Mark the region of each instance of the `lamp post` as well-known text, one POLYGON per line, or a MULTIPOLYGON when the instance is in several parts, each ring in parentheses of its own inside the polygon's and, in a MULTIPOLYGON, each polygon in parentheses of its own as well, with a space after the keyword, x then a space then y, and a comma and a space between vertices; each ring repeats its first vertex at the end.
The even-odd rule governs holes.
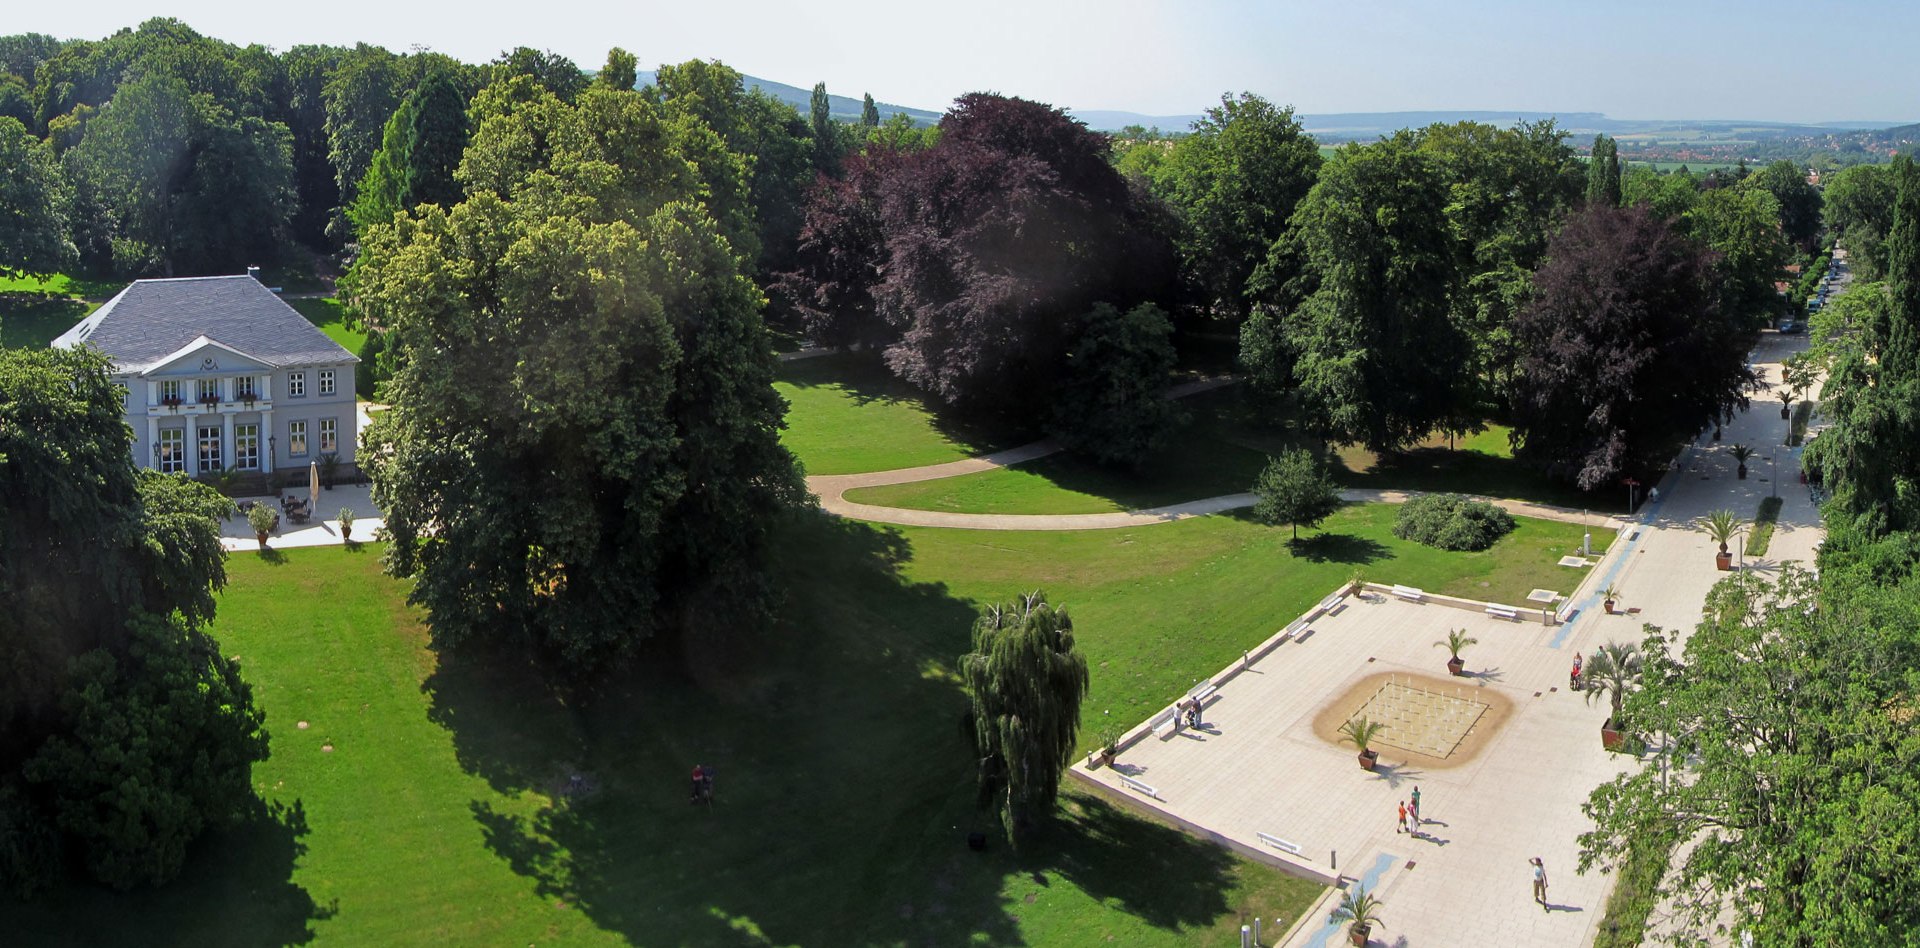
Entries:
POLYGON ((1776 454, 1769 456, 1771 477, 1770 477, 1772 492, 1772 497, 1778 498, 1778 488, 1777 461, 1778 451, 1776 454))

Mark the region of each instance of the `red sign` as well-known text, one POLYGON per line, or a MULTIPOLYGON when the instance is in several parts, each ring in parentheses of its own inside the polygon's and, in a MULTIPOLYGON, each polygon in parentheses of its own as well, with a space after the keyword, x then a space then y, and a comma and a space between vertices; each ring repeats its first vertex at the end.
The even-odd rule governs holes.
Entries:
POLYGON ((1633 478, 1624 478, 1622 483, 1627 486, 1639 486, 1640 482, 1633 478))

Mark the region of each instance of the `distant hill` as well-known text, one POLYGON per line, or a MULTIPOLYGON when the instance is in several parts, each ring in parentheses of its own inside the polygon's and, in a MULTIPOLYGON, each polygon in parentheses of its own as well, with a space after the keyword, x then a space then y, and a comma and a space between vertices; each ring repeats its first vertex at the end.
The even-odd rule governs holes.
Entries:
MULTIPOLYGON (((775 98, 794 106, 805 117, 810 115, 812 90, 743 74, 744 85, 748 88, 758 88, 775 98)), ((833 94, 829 92, 830 115, 837 121, 857 123, 862 116, 863 99, 833 94)), ((937 124, 943 113, 888 103, 876 100, 876 105, 883 121, 898 113, 905 113, 918 125, 937 124)), ((657 72, 642 69, 637 75, 637 86, 642 87, 653 84, 657 72)))
MULTIPOLYGON (((1304 129, 1324 143, 1370 140, 1400 129, 1470 121, 1506 126, 1522 121, 1556 120, 1560 128, 1577 136, 1603 133, 1625 139, 1681 139, 1724 140, 1782 136, 1830 135, 1852 131, 1872 135, 1899 124, 1892 122, 1834 122, 1815 125, 1760 121, 1716 120, 1649 120, 1613 119, 1601 113, 1473 110, 1303 114, 1297 116, 1304 129)), ((1071 113, 1095 130, 1114 131, 1134 125, 1170 132, 1186 131, 1200 115, 1150 115, 1124 111, 1076 110, 1071 113)))

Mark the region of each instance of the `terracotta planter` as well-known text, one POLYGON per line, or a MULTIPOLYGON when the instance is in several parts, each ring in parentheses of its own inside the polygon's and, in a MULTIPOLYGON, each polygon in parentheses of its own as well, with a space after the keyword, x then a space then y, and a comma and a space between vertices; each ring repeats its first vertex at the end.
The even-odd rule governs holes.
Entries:
POLYGON ((1602 727, 1601 733, 1603 749, 1610 751, 1618 751, 1625 742, 1626 734, 1615 726, 1615 722, 1610 718, 1602 727))
POLYGON ((1378 760, 1378 751, 1368 750, 1360 752, 1358 756, 1358 761, 1361 768, 1369 772, 1374 771, 1378 760))
POLYGON ((1371 926, 1367 925, 1355 925, 1349 927, 1349 943, 1357 948, 1364 948, 1369 943, 1371 926))
POLYGON ((1715 554, 1716 565, 1718 570, 1723 571, 1730 571, 1732 568, 1732 553, 1722 550, 1715 554))
POLYGON ((1464 664, 1464 660, 1455 655, 1445 664, 1452 676, 1458 677, 1463 675, 1464 664))
POLYGON ((1615 609, 1616 601, 1612 599, 1607 599, 1602 603, 1606 614, 1615 614, 1615 609))
POLYGON ((267 548, 268 533, 263 532, 257 532, 256 537, 260 547, 263 550, 267 548))
POLYGON ((1747 466, 1742 462, 1737 469, 1737 479, 1743 480, 1746 479, 1748 471, 1747 466))
POLYGON ((1781 412, 1781 418, 1784 420, 1790 420, 1790 408, 1783 405, 1781 412))

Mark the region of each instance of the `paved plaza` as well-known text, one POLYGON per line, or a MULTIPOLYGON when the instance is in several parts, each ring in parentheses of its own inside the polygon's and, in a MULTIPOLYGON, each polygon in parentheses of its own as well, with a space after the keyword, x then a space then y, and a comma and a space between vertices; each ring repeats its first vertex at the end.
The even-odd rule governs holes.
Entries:
MULTIPOLYGON (((1579 809, 1593 787, 1634 765, 1632 759, 1603 752, 1598 731, 1608 711, 1566 688, 1573 657, 1610 641, 1639 642, 1645 622, 1683 633, 1694 628, 1711 585, 1727 575, 1714 567, 1714 545, 1695 523, 1709 511, 1725 507, 1750 522, 1762 499, 1777 492, 1784 506, 1767 555, 1739 560, 1739 568, 1774 574, 1786 560, 1810 565, 1823 534, 1808 488, 1799 481, 1799 449, 1784 446, 1787 427, 1770 389, 1780 381, 1779 360, 1805 346, 1804 338, 1767 333, 1751 357, 1767 386, 1716 440, 1705 434, 1688 448, 1561 609, 1562 624, 1505 620, 1437 604, 1403 601, 1380 589, 1344 604, 1222 681, 1205 708, 1202 727, 1139 740, 1124 749, 1111 769, 1076 765, 1075 778, 1099 784, 1103 792, 1306 876, 1363 885, 1384 901, 1374 944, 1411 946, 1590 945, 1604 914, 1613 876, 1576 874, 1578 835, 1592 827, 1579 809), (1398 739, 1430 753, 1406 751, 1391 736, 1375 741, 1381 764, 1374 774, 1359 769, 1354 748, 1330 741, 1328 727, 1372 700, 1429 731, 1398 739), (1431 700, 1379 694, 1382 674, 1391 689, 1436 691, 1424 681, 1461 682, 1471 693, 1452 697, 1455 726, 1470 694, 1511 704, 1505 720, 1476 719, 1449 751, 1446 738, 1459 729, 1407 708, 1423 701, 1445 705, 1444 687, 1431 700), (1431 645, 1459 627, 1481 641, 1465 651, 1468 678, 1447 679, 1444 650, 1431 645), (1420 787, 1423 837, 1395 832, 1396 805, 1420 787), (1551 884, 1545 909, 1531 898, 1528 859, 1542 857, 1551 884), (1740 442, 1757 449, 1746 480, 1737 479, 1730 448, 1740 442), (1611 582, 1620 589, 1617 616, 1603 612, 1600 591, 1611 582)), ((1302 948, 1346 943, 1344 927, 1325 920, 1338 891, 1331 891, 1285 939, 1270 930, 1263 943, 1302 948)), ((1276 616, 1275 629, 1296 617, 1276 616)))

